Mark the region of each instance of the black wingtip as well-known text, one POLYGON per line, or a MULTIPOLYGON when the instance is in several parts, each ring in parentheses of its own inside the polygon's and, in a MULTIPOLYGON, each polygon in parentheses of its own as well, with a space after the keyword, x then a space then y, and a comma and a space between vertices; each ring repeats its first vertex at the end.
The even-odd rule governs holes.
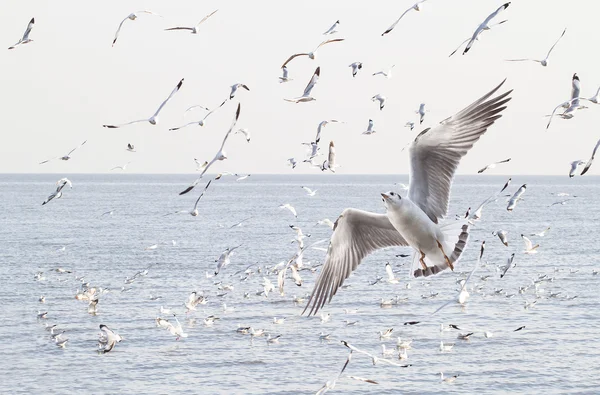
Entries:
POLYGON ((236 120, 240 118, 239 117, 241 110, 241 103, 238 103, 238 105, 236 113, 236 120))
POLYGON ((512 2, 508 2, 503 5, 504 9, 508 8, 511 3, 512 2))
POLYGON ((180 88, 182 85, 184 81, 184 78, 182 78, 177 85, 177 89, 181 89, 180 88))
POLYGON ((191 186, 187 188, 183 191, 179 193, 179 195, 183 195, 191 191, 194 187, 195 186, 191 186))
POLYGON ((320 67, 320 66, 316 68, 318 69, 316 69, 314 74, 317 74, 315 75, 320 76, 320 67))
POLYGON ((34 24, 35 23, 35 19, 33 16, 32 19, 31 18, 30 23, 34 24))
POLYGON ((118 126, 112 125, 103 125, 103 127, 108 128, 118 128, 118 126))

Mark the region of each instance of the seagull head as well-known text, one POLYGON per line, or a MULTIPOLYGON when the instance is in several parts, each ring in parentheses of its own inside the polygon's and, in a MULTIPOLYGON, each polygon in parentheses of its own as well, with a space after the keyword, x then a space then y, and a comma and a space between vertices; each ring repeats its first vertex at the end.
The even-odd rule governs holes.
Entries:
POLYGON ((227 155, 225 151, 221 151, 217 157, 217 159, 222 161, 223 160, 227 159, 227 155))
POLYGON ((402 200, 401 196, 398 193, 390 191, 390 192, 381 193, 382 199, 386 208, 390 210, 393 206, 394 207, 398 208, 401 204, 402 200))

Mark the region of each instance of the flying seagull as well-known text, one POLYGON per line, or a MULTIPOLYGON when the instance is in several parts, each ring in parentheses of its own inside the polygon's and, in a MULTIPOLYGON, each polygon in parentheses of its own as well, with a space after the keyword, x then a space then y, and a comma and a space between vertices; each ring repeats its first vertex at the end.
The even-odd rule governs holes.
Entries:
POLYGON ((317 100, 310 96, 312 90, 317 83, 320 76, 320 67, 317 67, 311 79, 306 87, 302 96, 296 98, 290 99, 283 99, 290 102, 300 103, 298 102, 307 102, 315 100, 317 100))
POLYGON ((526 184, 523 184, 515 193, 510 199, 508 203, 507 210, 508 211, 513 211, 518 201, 521 200, 521 196, 525 193, 526 189, 526 184))
POLYGON ((362 134, 369 135, 377 132, 374 129, 374 121, 371 119, 370 118, 368 122, 368 126, 367 130, 362 133, 362 134))
POLYGON ((238 90, 238 89, 242 88, 248 91, 250 91, 250 89, 244 84, 240 83, 236 83, 230 87, 231 89, 229 98, 230 100, 234 98, 236 93, 238 90))
POLYGON ((396 26, 405 15, 411 10, 420 11, 420 4, 426 1, 427 0, 420 0, 417 2, 405 11, 404 12, 387 30, 383 32, 381 36, 383 36, 390 33, 396 26))
MULTIPOLYGON (((480 34, 491 29, 491 28, 502 24, 506 22, 507 22, 507 20, 503 20, 503 21, 498 22, 487 26, 483 28, 483 30, 480 34)), ((450 53, 449 57, 453 56, 462 46, 463 44, 467 43, 471 40, 471 36, 462 41, 460 45, 451 53, 450 53)), ((479 36, 475 39, 479 41, 479 36)))
POLYGON ((327 31, 322 34, 324 35, 328 35, 337 33, 337 30, 336 30, 340 23, 340 22, 338 19, 327 31))
POLYGON ((566 28, 565 28, 562 33, 560 37, 558 39, 553 45, 548 52, 546 56, 543 60, 529 59, 530 58, 524 59, 510 59, 506 61, 509 61, 515 62, 524 61, 531 61, 539 63, 543 66, 546 67, 548 64, 548 60, 551 53, 554 48, 562 38, 566 32, 566 28))
POLYGON ((311 190, 310 188, 303 186, 302 185, 302 189, 304 189, 307 193, 307 195, 313 197, 311 196, 315 196, 315 195, 317 191, 318 190, 311 190))
POLYGON ((334 141, 330 141, 329 148, 328 156, 327 161, 326 159, 321 167, 322 172, 323 171, 328 170, 335 173, 335 168, 340 166, 336 164, 335 156, 336 157, 334 141))
POLYGON ((238 245, 238 246, 232 248, 228 248, 214 261, 218 264, 214 273, 215 277, 219 273, 221 269, 228 265, 230 262, 230 256, 233 255, 235 249, 239 248, 242 245, 238 245))
POLYGON ((190 31, 191 34, 198 34, 200 25, 217 12, 219 10, 216 10, 206 16, 199 22, 195 26, 191 27, 176 27, 164 29, 167 31, 180 30, 185 30, 190 31))
POLYGON ((340 38, 336 38, 338 39, 329 39, 322 42, 311 52, 305 53, 298 53, 291 56, 287 59, 281 67, 282 68, 286 67, 287 64, 292 60, 297 57, 302 56, 307 56, 311 59, 315 59, 317 55, 317 50, 321 47, 329 43, 344 41, 346 39, 340 38))
POLYGON ((194 208, 190 211, 189 212, 185 210, 175 212, 175 214, 184 213, 188 213, 192 216, 195 217, 199 215, 199 212, 197 208, 199 202, 209 187, 212 181, 211 179, 207 184, 202 192, 195 202, 194 208))
POLYGON ((249 143, 251 139, 251 135, 247 128, 240 128, 242 129, 238 129, 234 134, 238 134, 239 133, 243 134, 247 142, 249 143))
POLYGON ((50 161, 55 159, 59 159, 65 161, 67 161, 71 159, 71 154, 76 150, 86 144, 87 140, 86 140, 78 146, 73 149, 67 154, 66 155, 53 158, 41 162, 38 164, 44 164, 50 161))
POLYGON ((288 69, 285 66, 281 68, 282 72, 282 76, 280 77, 279 78, 279 82, 282 83, 288 82, 294 80, 288 77, 289 73, 288 69))
POLYGON ((600 145, 600 139, 596 144, 593 151, 591 158, 589 159, 580 175, 584 175, 590 168, 594 159, 596 152, 598 149, 600 145))
POLYGON ((478 171, 477 173, 479 174, 496 167, 496 165, 509 162, 511 159, 512 158, 507 158, 507 159, 492 163, 479 170, 478 171))
POLYGON ((119 169, 123 171, 125 171, 127 167, 131 162, 127 162, 127 163, 121 166, 116 166, 110 169, 111 171, 114 170, 119 169))
POLYGON ((414 277, 429 276, 438 273, 449 267, 453 269, 468 241, 469 224, 463 223, 440 226, 439 222, 447 213, 451 184, 460 160, 496 120, 500 118, 512 90, 493 97, 505 81, 455 115, 444 120, 436 127, 424 130, 414 140, 410 149, 410 162, 411 166, 408 196, 404 198, 394 192, 381 193, 388 214, 378 214, 350 208, 345 210, 336 221, 325 262, 304 312, 310 307, 309 315, 314 314, 326 303, 330 301, 344 281, 368 254, 382 248, 396 246, 411 246, 414 250, 412 269, 414 277))
POLYGON ((570 178, 574 177, 575 173, 576 172, 578 167, 586 164, 586 162, 581 160, 577 160, 570 163, 570 167, 569 176, 570 178))
POLYGON ((419 123, 421 124, 423 123, 426 110, 425 109, 425 103, 421 103, 418 110, 417 109, 416 113, 419 114, 419 123))
POLYGON ((396 65, 392 65, 387 71, 379 71, 372 74, 373 76, 380 75, 384 76, 385 78, 390 79, 392 78, 392 71, 395 66, 396 65))
POLYGON ((489 24, 499 13, 507 8, 510 4, 510 1, 501 6, 495 11, 488 16, 477 28, 473 34, 470 40, 467 44, 463 52, 463 55, 467 53, 473 45, 476 40, 481 33, 482 32, 489 29, 489 24))
POLYGON ((26 44, 32 42, 33 40, 29 38, 29 36, 33 27, 35 23, 35 19, 33 17, 28 24, 28 25, 25 32, 24 32, 23 36, 17 43, 12 46, 8 48, 9 50, 13 49, 22 44, 26 44))
POLYGON ((549 117, 548 123, 546 127, 546 131, 548 129, 554 116, 559 108, 565 108, 564 112, 557 115, 564 119, 570 119, 574 117, 576 110, 581 109, 588 108, 580 104, 580 100, 591 101, 588 99, 579 97, 580 93, 580 79, 575 72, 572 77, 571 99, 560 104, 556 106, 549 117))
POLYGON ((142 122, 148 122, 152 125, 156 125, 158 122, 158 116, 160 112, 167 103, 178 91, 181 87, 183 83, 184 79, 182 78, 170 94, 166 100, 164 100, 155 113, 150 118, 128 122, 128 123, 117 125, 103 125, 103 127, 110 128, 119 128, 124 126, 142 122))
MULTIPOLYGON (((169 131, 173 131, 181 129, 186 127, 192 125, 204 126, 208 117, 218 109, 222 107, 227 101, 228 100, 224 100, 220 105, 212 110, 208 110, 210 111, 200 120, 198 121, 193 121, 178 127, 170 128, 169 131)), ((195 106, 194 106, 187 109, 186 112, 190 110, 192 108, 197 107, 195 106)))
POLYGON ((316 133, 315 143, 317 144, 320 142, 322 129, 330 123, 339 123, 340 121, 332 119, 333 120, 325 120, 320 122, 317 129, 317 135, 316 133))
POLYGON ((102 329, 103 335, 100 341, 101 349, 98 351, 103 354, 110 352, 114 348, 116 344, 122 340, 122 337, 111 330, 105 325, 102 324, 99 326, 101 331, 102 329))
POLYGON ((129 143, 127 144, 127 148, 126 150, 130 152, 136 152, 135 149, 134 145, 133 145, 129 143))
POLYGON ((355 77, 360 69, 362 69, 362 65, 363 66, 361 62, 355 62, 351 64, 348 66, 352 68, 352 76, 355 77))
POLYGON ((56 198, 58 198, 57 199, 62 197, 62 191, 67 184, 70 188, 72 188, 72 184, 70 180, 66 178, 63 178, 56 182, 57 186, 57 187, 55 191, 50 195, 48 197, 42 204, 43 205, 47 204, 47 203, 56 198))
POLYGON ((378 94, 374 96, 373 96, 371 100, 374 102, 374 101, 378 101, 379 103, 379 109, 382 110, 383 110, 384 107, 386 102, 386 97, 381 95, 382 94, 378 94))
POLYGON ((537 244, 534 246, 529 238, 528 238, 522 234, 521 235, 525 245, 525 249, 524 253, 527 254, 534 254, 538 252, 537 249, 541 245, 537 244))
POLYGON ((112 43, 113 48, 119 36, 122 27, 124 23, 128 20, 135 21, 139 16, 144 14, 153 15, 157 16, 162 17, 162 16, 153 12, 145 10, 141 10, 143 11, 137 11, 128 15, 128 16, 121 21, 116 32, 112 43))
POLYGON ((227 155, 224 149, 225 144, 228 138, 235 126, 239 118, 241 108, 241 104, 239 102, 236 112, 235 117, 230 127, 223 140, 218 152, 213 159, 209 162, 200 175, 192 184, 183 191, 178 194, 181 195, 185 194, 191 191, 199 182, 208 169, 217 161, 221 161, 227 159, 227 155))

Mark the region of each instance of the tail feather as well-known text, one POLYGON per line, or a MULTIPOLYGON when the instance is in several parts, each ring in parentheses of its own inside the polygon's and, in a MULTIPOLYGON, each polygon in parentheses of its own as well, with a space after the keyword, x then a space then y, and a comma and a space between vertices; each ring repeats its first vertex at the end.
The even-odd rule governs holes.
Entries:
MULTIPOLYGON (((460 228, 457 228, 457 223, 452 223, 442 226, 442 230, 447 239, 443 242, 444 251, 452 251, 448 256, 449 261, 454 265, 461 257, 467 245, 469 237, 469 222, 459 223, 460 228), (456 234, 459 229, 460 233, 456 234)), ((425 262, 428 269, 423 269, 419 261, 420 254, 417 251, 413 257, 413 263, 412 268, 414 277, 426 277, 437 274, 449 267, 445 261, 439 262, 432 262, 426 255, 425 262)))

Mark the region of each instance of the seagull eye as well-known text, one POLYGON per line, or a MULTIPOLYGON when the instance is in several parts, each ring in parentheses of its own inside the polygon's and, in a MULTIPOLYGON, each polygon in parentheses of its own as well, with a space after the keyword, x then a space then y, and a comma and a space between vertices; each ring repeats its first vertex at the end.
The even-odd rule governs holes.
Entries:
POLYGON ((391 196, 395 196, 395 193, 393 192, 390 193, 391 196))

